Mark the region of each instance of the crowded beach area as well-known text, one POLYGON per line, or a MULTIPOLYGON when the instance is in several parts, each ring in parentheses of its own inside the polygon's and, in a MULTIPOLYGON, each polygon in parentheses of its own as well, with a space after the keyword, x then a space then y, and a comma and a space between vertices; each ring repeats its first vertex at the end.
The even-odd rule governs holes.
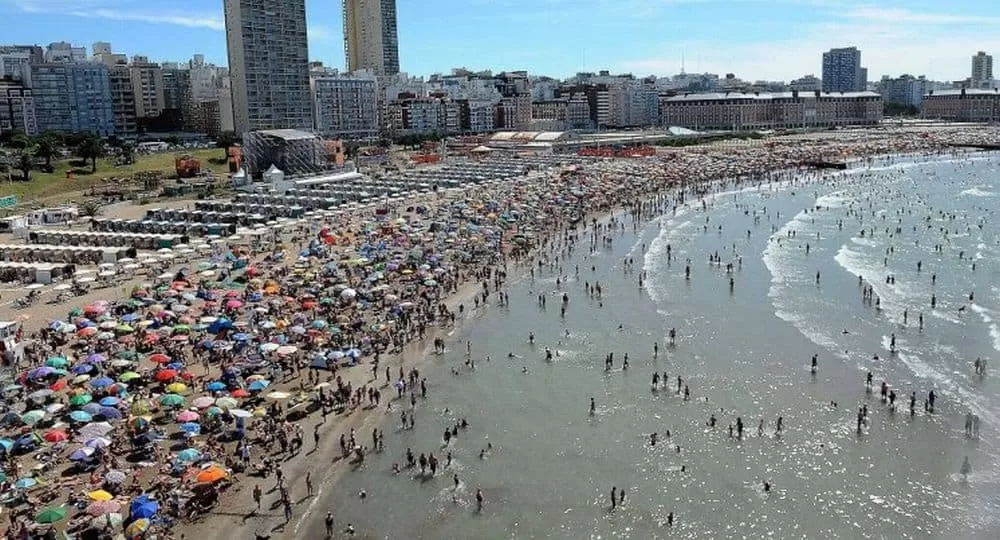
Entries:
MULTIPOLYGON (((384 448, 385 423, 399 418, 412 429, 421 399, 458 380, 427 378, 428 362, 443 350, 470 347, 451 338, 460 326, 477 324, 473 313, 508 303, 506 284, 552 260, 560 238, 594 235, 598 220, 615 209, 652 219, 647 204, 668 197, 679 205, 698 205, 700 198, 723 189, 792 179, 817 162, 861 166, 885 156, 936 156, 976 152, 959 146, 998 140, 996 128, 908 128, 838 131, 666 149, 651 157, 614 159, 556 155, 494 158, 445 165, 438 184, 432 168, 416 183, 370 183, 363 192, 339 185, 314 185, 307 196, 276 195, 246 212, 253 195, 239 195, 235 201, 176 201, 157 209, 156 222, 192 223, 198 212, 214 212, 220 227, 179 227, 145 235, 137 218, 150 213, 133 207, 107 207, 101 220, 48 227, 23 239, 0 237, 0 309, 0 352, 2 359, 0 430, 0 526, 7 538, 151 539, 184 538, 302 538, 310 531, 325 531, 327 539, 363 535, 339 509, 318 504, 325 483, 337 482, 384 448), (48 273, 44 284, 34 279, 43 265, 48 273), (316 196, 325 189, 338 196, 316 196)), ((474 509, 490 504, 489 495, 476 491, 474 509)))

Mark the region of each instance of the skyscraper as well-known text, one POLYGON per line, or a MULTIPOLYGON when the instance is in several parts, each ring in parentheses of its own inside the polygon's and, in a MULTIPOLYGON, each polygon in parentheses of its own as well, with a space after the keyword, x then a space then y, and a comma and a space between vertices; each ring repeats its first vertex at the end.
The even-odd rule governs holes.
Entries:
POLYGON ((259 129, 276 128, 312 129, 312 118, 305 6, 305 0, 224 0, 228 54, 232 87, 234 126, 237 134, 259 129))
POLYGON ((844 92, 865 91, 867 84, 867 70, 861 67, 861 51, 855 47, 836 48, 824 53, 822 61, 822 91, 827 92, 844 92))
POLYGON ((980 50, 976 55, 972 57, 972 63, 971 78, 973 82, 983 82, 993 80, 993 57, 980 50))
POLYGON ((346 64, 348 71, 369 70, 377 75, 394 75, 399 73, 398 41, 395 0, 343 0, 344 33, 346 64))

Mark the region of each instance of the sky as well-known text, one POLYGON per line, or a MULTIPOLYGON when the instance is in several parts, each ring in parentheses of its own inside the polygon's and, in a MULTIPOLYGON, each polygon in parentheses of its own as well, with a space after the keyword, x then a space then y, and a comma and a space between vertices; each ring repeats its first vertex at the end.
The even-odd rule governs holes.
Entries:
MULTIPOLYGON (((791 80, 807 74, 821 75, 821 52, 833 47, 856 46, 862 50, 862 64, 869 68, 869 80, 908 73, 945 81, 969 78, 971 56, 981 49, 997 55, 1000 72, 1000 4, 995 0, 886 0, 874 1, 852 0, 397 0, 401 70, 414 75, 446 73, 459 65, 470 69, 519 70, 562 78, 580 71, 630 72, 638 76, 675 74, 684 66, 686 72, 732 73, 747 80, 791 80)), ((41 44, 64 40, 89 47, 95 41, 110 41, 116 52, 145 55, 156 61, 183 61, 200 52, 217 65, 227 64, 222 0, 0 0, 0 43, 41 44)), ((311 59, 342 69, 344 65, 341 0, 306 0, 311 59)))

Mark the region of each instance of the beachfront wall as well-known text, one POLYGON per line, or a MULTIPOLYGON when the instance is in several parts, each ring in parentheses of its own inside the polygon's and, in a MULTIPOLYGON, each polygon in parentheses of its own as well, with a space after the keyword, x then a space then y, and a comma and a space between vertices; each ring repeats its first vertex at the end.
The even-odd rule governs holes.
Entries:
POLYGON ((937 119, 956 122, 1000 122, 1000 90, 961 89, 957 90, 933 91, 924 97, 922 108, 922 113, 925 118, 937 119))
POLYGON ((715 129, 737 131, 768 129, 785 129, 866 125, 876 125, 882 120, 883 112, 882 96, 872 92, 849 92, 841 93, 801 92, 794 91, 774 94, 758 93, 751 94, 733 93, 686 94, 668 98, 662 102, 662 118, 664 125, 696 129, 715 129))

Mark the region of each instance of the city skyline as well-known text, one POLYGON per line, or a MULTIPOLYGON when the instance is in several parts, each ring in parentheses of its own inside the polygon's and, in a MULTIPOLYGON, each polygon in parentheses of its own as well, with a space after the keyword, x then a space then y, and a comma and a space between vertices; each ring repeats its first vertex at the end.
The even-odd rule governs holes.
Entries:
MULTIPOLYGON (((752 0, 666 0, 658 3, 641 0, 547 0, 538 3, 527 0, 426 0, 418 6, 400 1, 398 9, 400 71, 420 76, 460 66, 498 71, 519 69, 556 77, 601 69, 645 75, 669 75, 680 71, 683 61, 686 72, 732 73, 749 80, 792 80, 806 74, 821 74, 821 53, 831 48, 855 46, 862 50, 870 80, 907 73, 947 81, 969 77, 969 58, 977 51, 1000 52, 1000 37, 987 31, 1000 17, 988 15, 988 4, 979 0, 961 0, 946 7, 920 2, 870 4, 821 0, 779 0, 772 2, 752 0), (717 35, 734 36, 720 46, 717 35), (623 31, 630 37, 627 44, 620 40, 623 31)), ((5 28, 7 42, 44 44, 64 40, 89 47, 94 41, 112 41, 116 50, 150 57, 153 61, 180 60, 202 52, 208 61, 227 65, 222 3, 193 0, 150 0, 141 8, 123 0, 0 0, 0 15, 12 23, 5 28)), ((310 59, 343 69, 344 56, 341 2, 307 1, 310 59)))

